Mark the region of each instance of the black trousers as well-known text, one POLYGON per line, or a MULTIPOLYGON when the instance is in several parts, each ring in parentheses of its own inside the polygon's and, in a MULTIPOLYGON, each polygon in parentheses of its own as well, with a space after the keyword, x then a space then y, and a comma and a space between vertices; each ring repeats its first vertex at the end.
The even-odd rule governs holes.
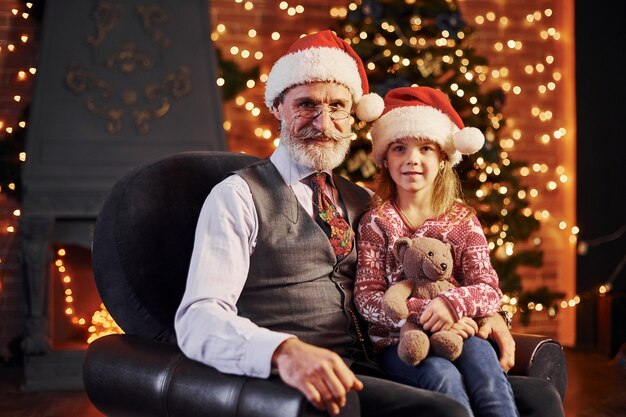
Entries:
POLYGON ((376 377, 357 375, 364 385, 364 389, 357 393, 360 401, 361 417, 467 417, 468 415, 465 409, 462 405, 446 395, 436 392, 417 388, 376 377))
MULTIPOLYGON (((357 374, 364 384, 365 388, 360 392, 356 393, 359 404, 355 404, 354 397, 342 412, 340 417, 466 417, 468 414, 460 404, 443 394, 413 387, 391 381, 378 377, 357 374)), ((517 406, 521 417, 564 417, 564 412, 560 397, 553 385, 546 381, 538 378, 519 376, 510 376, 509 379, 513 389, 517 406)))

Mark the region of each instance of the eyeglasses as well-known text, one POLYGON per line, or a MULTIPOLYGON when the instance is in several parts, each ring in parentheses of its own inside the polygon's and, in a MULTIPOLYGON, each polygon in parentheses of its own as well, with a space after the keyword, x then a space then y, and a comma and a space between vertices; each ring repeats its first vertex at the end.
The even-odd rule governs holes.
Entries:
POLYGON ((298 119, 300 117, 310 120, 316 119, 326 108, 329 113, 331 120, 336 121, 344 120, 350 117, 350 112, 346 110, 341 108, 337 108, 329 107, 318 105, 318 106, 307 108, 299 111, 297 115, 298 119))

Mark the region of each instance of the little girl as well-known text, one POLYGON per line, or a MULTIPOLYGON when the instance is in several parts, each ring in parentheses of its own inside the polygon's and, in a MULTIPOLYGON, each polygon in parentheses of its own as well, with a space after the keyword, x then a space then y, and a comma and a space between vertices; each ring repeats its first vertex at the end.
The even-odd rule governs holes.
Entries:
POLYGON ((453 167, 460 162, 462 155, 477 152, 484 144, 484 137, 478 129, 465 126, 443 92, 427 87, 405 87, 392 90, 385 96, 385 113, 372 125, 373 158, 381 170, 376 191, 372 199, 372 207, 360 220, 357 237, 358 259, 354 302, 369 326, 369 333, 381 367, 395 379, 418 387, 446 393, 464 405, 472 416, 518 417, 511 386, 498 361, 497 353, 489 342, 475 335, 478 325, 471 319, 490 316, 499 310, 502 296, 497 275, 491 264, 487 242, 480 223, 473 210, 460 199, 460 181, 453 167), (416 366, 407 365, 399 357, 397 351, 399 325, 384 315, 382 304, 383 295, 389 286, 403 279, 402 269, 393 255, 393 243, 401 236, 411 237, 425 236, 439 239, 452 245, 454 256, 452 281, 455 287, 430 300, 411 298, 407 300, 411 320, 418 322, 428 331, 452 329, 465 339, 461 356, 453 362, 430 354, 416 366))

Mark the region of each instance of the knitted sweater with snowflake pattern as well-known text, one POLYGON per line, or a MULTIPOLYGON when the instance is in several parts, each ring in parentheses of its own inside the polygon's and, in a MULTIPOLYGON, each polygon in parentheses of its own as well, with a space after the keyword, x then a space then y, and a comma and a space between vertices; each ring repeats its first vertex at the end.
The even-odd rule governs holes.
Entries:
MULTIPOLYGON (((452 245, 454 256, 453 274, 450 280, 456 287, 441 294, 453 309, 457 319, 464 317, 478 318, 492 315, 500 309, 502 298, 498 276, 491 264, 488 245, 479 220, 468 208, 460 204, 456 204, 446 213, 426 221, 414 232, 405 224, 394 205, 388 202, 379 207, 372 209, 363 215, 358 227, 357 242, 358 261, 354 295, 357 308, 369 325, 368 332, 376 352, 398 342, 399 326, 385 316, 382 307, 382 298, 388 286, 404 279, 401 267, 393 254, 393 245, 396 239, 403 236, 412 237, 424 236, 439 239, 452 245)), ((407 303, 410 313, 409 319, 417 320, 430 300, 410 298, 407 303)))

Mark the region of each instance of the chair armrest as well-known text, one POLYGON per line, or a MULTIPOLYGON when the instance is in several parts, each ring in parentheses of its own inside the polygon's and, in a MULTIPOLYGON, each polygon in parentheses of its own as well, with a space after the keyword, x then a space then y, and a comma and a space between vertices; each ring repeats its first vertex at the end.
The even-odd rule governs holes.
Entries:
POLYGON ((516 344, 515 359, 515 366, 509 371, 509 375, 529 376, 544 379, 553 384, 557 390, 563 401, 568 382, 567 365, 565 356, 561 344, 557 341, 549 337, 532 334, 528 334, 512 333, 516 344))
MULTIPOLYGON (((125 335, 109 335, 96 340, 88 348, 83 365, 83 377, 86 393, 94 405, 106 416, 182 417, 186 416, 203 417, 230 416, 273 417, 277 416, 310 417, 328 416, 313 407, 300 392, 286 385, 278 378, 262 379, 221 373, 213 368, 187 358, 175 345, 137 336, 125 335)), ((358 397, 354 394, 349 396, 349 405, 345 410, 345 416, 360 416, 358 397)))

